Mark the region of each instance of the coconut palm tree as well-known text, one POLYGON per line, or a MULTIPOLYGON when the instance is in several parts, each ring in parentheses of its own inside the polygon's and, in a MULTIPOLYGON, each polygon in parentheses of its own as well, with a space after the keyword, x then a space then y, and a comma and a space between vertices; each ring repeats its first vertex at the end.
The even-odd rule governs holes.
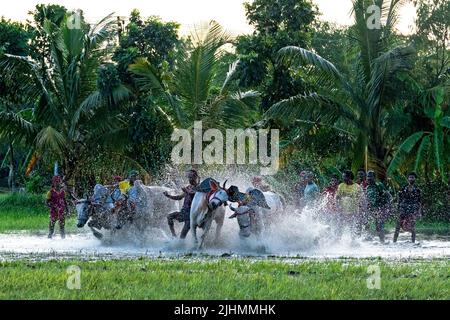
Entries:
POLYGON ((287 64, 294 71, 303 70, 312 81, 316 91, 303 93, 277 103, 266 112, 266 119, 276 118, 291 122, 295 120, 307 121, 321 125, 331 125, 352 133, 353 141, 352 147, 353 165, 355 169, 365 164, 378 171, 381 177, 385 177, 386 169, 392 155, 391 146, 388 145, 389 132, 384 128, 384 124, 391 115, 389 112, 396 106, 395 82, 399 73, 409 70, 409 59, 414 52, 412 48, 395 42, 393 31, 397 18, 398 9, 404 1, 400 0, 353 0, 354 25, 349 30, 348 53, 351 64, 349 73, 339 70, 334 64, 312 51, 292 46, 281 49, 279 53, 280 63, 287 64), (373 4, 381 9, 379 19, 372 27, 370 8, 373 4))
POLYGON ((82 160, 84 156, 95 151, 97 145, 122 128, 119 106, 121 102, 128 99, 129 91, 119 83, 106 94, 99 91, 97 85, 99 68, 109 60, 108 42, 112 40, 115 30, 115 19, 110 15, 91 27, 83 19, 79 28, 74 27, 70 22, 68 13, 59 26, 46 19, 41 30, 49 39, 49 58, 37 61, 29 57, 5 55, 1 58, 0 65, 5 75, 20 75, 20 94, 26 96, 29 107, 16 113, 4 111, 0 112, 0 135, 13 135, 16 141, 22 141, 41 157, 60 162, 64 178, 68 180, 72 178, 78 166, 82 165, 82 160))
POLYGON ((259 94, 253 91, 243 92, 233 90, 231 85, 239 61, 232 64, 226 76, 222 80, 218 71, 221 56, 224 52, 224 47, 230 44, 230 37, 217 22, 211 21, 205 28, 197 28, 180 52, 172 74, 165 73, 158 70, 143 58, 138 59, 130 66, 130 70, 135 74, 138 87, 143 91, 164 97, 164 102, 158 105, 158 110, 168 117, 174 127, 185 128, 191 127, 194 121, 202 120, 205 127, 223 128, 228 127, 245 127, 253 124, 259 113, 256 103, 259 94), (215 84, 221 82, 220 87, 215 84))

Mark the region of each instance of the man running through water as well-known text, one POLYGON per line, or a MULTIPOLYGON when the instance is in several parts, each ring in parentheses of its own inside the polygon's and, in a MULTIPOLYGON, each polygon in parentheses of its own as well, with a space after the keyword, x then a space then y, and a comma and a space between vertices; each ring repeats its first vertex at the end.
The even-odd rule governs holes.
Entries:
POLYGON ((351 231, 352 237, 361 235, 361 207, 363 195, 363 189, 358 184, 353 182, 354 176, 350 170, 346 170, 343 174, 343 180, 344 182, 339 185, 336 193, 336 197, 338 208, 340 211, 340 225, 341 233, 344 226, 345 225, 349 226, 351 231))
POLYGON ((376 230, 378 234, 381 243, 384 243, 385 239, 384 223, 386 218, 387 211, 387 207, 391 199, 391 197, 387 189, 382 182, 376 182, 376 175, 374 171, 370 170, 367 174, 367 185, 366 189, 367 205, 369 218, 375 221, 376 230))
POLYGON ((357 170, 357 178, 356 183, 362 187, 364 191, 366 188, 368 183, 367 180, 367 175, 365 169, 361 168, 357 170))
POLYGON ((186 187, 182 188, 183 193, 175 196, 169 195, 167 191, 163 192, 165 196, 172 200, 182 200, 184 197, 184 202, 181 211, 177 212, 173 212, 169 214, 167 218, 169 227, 173 237, 177 237, 174 227, 174 220, 181 222, 185 222, 180 236, 181 239, 185 239, 190 229, 190 211, 192 202, 195 195, 195 188, 198 186, 200 178, 196 170, 191 169, 187 173, 187 177, 190 183, 186 187))
POLYGON ((320 193, 320 191, 317 185, 314 181, 314 175, 311 171, 306 174, 306 185, 304 191, 304 197, 303 195, 305 205, 311 207, 315 205, 316 200, 317 200, 320 193))
POLYGON ((336 195, 339 184, 339 177, 335 174, 333 174, 330 179, 329 185, 323 189, 322 195, 325 201, 325 208, 326 212, 325 219, 331 221, 335 224, 337 224, 338 214, 338 210, 336 200, 336 195))
POLYGON ((296 205, 301 209, 303 206, 304 205, 303 202, 304 191, 306 186, 306 179, 307 171, 301 171, 299 175, 299 181, 294 187, 294 192, 296 205))
POLYGON ((417 218, 421 213, 422 208, 421 195, 421 190, 415 185, 417 178, 417 174, 413 172, 408 174, 408 185, 402 188, 399 194, 399 202, 398 206, 399 214, 395 230, 393 242, 397 242, 399 234, 401 228, 406 231, 411 231, 411 236, 412 242, 415 243, 416 233, 415 227, 415 223, 417 218))

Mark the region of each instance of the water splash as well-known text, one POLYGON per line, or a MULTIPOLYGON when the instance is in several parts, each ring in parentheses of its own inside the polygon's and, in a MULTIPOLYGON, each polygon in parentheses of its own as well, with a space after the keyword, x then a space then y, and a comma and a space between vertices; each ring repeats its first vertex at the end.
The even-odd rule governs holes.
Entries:
MULTIPOLYGON (((87 228, 77 234, 68 235, 66 239, 60 240, 57 235, 51 241, 43 235, 19 234, 0 234, 0 260, 4 259, 34 255, 42 255, 48 257, 74 256, 88 258, 96 257, 107 258, 124 258, 146 256, 174 256, 196 254, 218 256, 248 256, 265 257, 269 256, 282 257, 328 258, 351 257, 359 258, 378 257, 391 259, 408 258, 450 258, 450 241, 449 237, 433 238, 426 238, 422 235, 418 235, 419 245, 408 242, 409 234, 401 234, 398 243, 391 243, 392 235, 387 235, 387 244, 382 244, 376 240, 367 241, 353 237, 347 230, 337 237, 335 233, 336 228, 331 215, 325 211, 326 203, 322 200, 315 205, 301 210, 289 205, 280 216, 276 218, 259 239, 253 236, 247 239, 240 239, 238 223, 227 218, 233 213, 227 208, 222 234, 218 242, 214 242, 215 222, 212 227, 204 250, 196 251, 190 232, 185 240, 171 238, 167 224, 148 228, 143 233, 131 228, 117 231, 114 235, 107 233, 102 241, 94 238, 87 228)), ((230 183, 237 186, 242 190, 246 190, 250 185, 252 174, 245 170, 236 169, 231 174, 229 170, 209 172, 203 172, 203 177, 212 176, 222 182, 231 177, 230 183)), ((179 188, 188 182, 182 180, 183 172, 179 171, 175 180, 172 173, 170 180, 174 182, 171 186, 168 181, 159 184, 179 188)), ((179 235, 182 225, 177 223, 176 228, 179 235)))

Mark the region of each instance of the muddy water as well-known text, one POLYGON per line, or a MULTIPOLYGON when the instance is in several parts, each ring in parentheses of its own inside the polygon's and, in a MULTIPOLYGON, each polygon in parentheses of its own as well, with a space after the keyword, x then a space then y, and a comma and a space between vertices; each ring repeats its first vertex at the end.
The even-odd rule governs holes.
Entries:
POLYGON ((382 244, 375 238, 371 240, 365 239, 352 240, 350 236, 345 234, 338 240, 327 233, 327 226, 314 222, 306 215, 287 218, 279 223, 261 239, 252 238, 243 240, 239 238, 237 223, 233 220, 226 220, 219 242, 213 242, 215 227, 213 226, 204 250, 195 250, 190 233, 186 240, 173 239, 169 237, 166 230, 152 229, 138 236, 134 233, 122 234, 117 234, 113 237, 107 236, 101 241, 97 239, 87 230, 83 230, 79 233, 67 235, 66 239, 60 239, 59 235, 55 235, 54 239, 47 239, 45 234, 14 233, 8 234, 0 234, 0 260, 30 259, 37 260, 73 258, 86 259, 119 259, 136 258, 144 256, 153 257, 176 257, 180 256, 211 257, 231 256, 242 257, 255 257, 306 258, 310 259, 367 258, 380 257, 386 259, 445 259, 450 258, 450 236, 432 236, 418 235, 418 244, 411 243, 409 233, 401 234, 398 243, 392 243, 392 234, 387 234, 387 244, 382 244))

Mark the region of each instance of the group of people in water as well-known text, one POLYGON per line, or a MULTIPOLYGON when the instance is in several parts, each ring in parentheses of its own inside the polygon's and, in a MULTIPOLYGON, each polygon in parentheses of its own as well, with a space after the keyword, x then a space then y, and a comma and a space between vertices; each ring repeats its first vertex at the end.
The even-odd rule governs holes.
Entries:
POLYGON ((417 174, 413 172, 408 174, 408 184, 401 188, 398 194, 398 207, 394 208, 394 197, 384 184, 377 180, 375 171, 371 170, 367 172, 363 169, 358 169, 356 181, 353 172, 349 170, 345 170, 342 175, 342 183, 337 175, 331 176, 329 185, 321 191, 314 181, 314 176, 312 172, 304 171, 300 172, 300 180, 294 191, 297 197, 297 204, 300 208, 309 207, 321 207, 327 219, 333 221, 337 231, 344 231, 346 227, 350 229, 352 235, 360 236, 363 230, 368 231, 372 223, 374 224, 381 243, 385 242, 385 233, 384 224, 389 216, 395 216, 397 221, 394 234, 393 241, 397 241, 401 229, 411 232, 411 237, 413 244, 416 238, 415 223, 417 218, 421 216, 422 208, 421 190, 416 186, 417 174))
MULTIPOLYGON (((421 191, 416 185, 417 176, 415 172, 408 173, 408 183, 398 192, 398 205, 395 210, 393 204, 394 198, 384 184, 377 180, 376 173, 372 170, 367 172, 363 169, 359 169, 355 181, 353 172, 349 170, 343 171, 341 183, 339 175, 331 175, 328 186, 321 190, 315 182, 314 175, 311 171, 302 171, 293 192, 297 208, 318 208, 327 221, 331 221, 339 232, 348 228, 353 236, 360 236, 363 231, 368 231, 373 223, 381 242, 385 242, 385 232, 384 225, 387 218, 392 214, 396 215, 397 221, 393 241, 397 241, 401 229, 411 232, 411 238, 414 243, 416 237, 415 226, 415 221, 421 214, 422 208, 421 191)), ((164 196, 175 201, 184 200, 180 211, 168 213, 167 220, 172 236, 176 237, 174 221, 184 224, 179 238, 184 239, 190 230, 190 215, 191 205, 200 181, 200 176, 196 170, 192 169, 187 172, 186 177, 189 183, 177 194, 170 194, 164 191, 164 196)), ((131 171, 126 179, 114 176, 113 183, 106 187, 111 190, 112 212, 124 216, 119 221, 130 221, 136 204, 136 191, 133 186, 138 177, 138 171, 131 171)), ((55 224, 59 219, 61 236, 65 236, 64 228, 67 209, 66 194, 59 176, 54 176, 52 180, 52 187, 48 193, 46 203, 50 210, 49 239, 53 236, 55 224)), ((257 176, 252 179, 253 188, 262 192, 271 191, 271 187, 266 183, 262 177, 257 176)), ((245 199, 249 200, 251 196, 236 200, 239 206, 247 206, 245 199)), ((236 214, 239 210, 230 206, 236 214)), ((123 222, 115 227, 121 229, 123 222)))

